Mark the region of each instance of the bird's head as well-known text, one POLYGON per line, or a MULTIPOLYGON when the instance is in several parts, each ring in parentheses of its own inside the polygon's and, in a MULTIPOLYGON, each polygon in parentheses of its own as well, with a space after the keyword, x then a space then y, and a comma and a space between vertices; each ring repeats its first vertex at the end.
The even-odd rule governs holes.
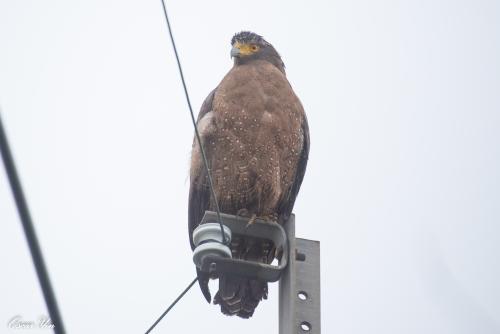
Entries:
POLYGON ((280 56, 273 46, 269 43, 261 36, 252 32, 247 31, 243 31, 233 35, 231 42, 232 48, 230 53, 235 65, 241 65, 256 60, 264 60, 273 64, 284 73, 284 64, 280 56))

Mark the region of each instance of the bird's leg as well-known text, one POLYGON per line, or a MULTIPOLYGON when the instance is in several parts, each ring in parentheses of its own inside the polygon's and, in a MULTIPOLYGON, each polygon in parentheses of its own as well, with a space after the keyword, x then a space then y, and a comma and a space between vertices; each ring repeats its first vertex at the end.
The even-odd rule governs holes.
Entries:
POLYGON ((255 223, 256 219, 260 219, 264 221, 269 223, 278 221, 278 215, 275 213, 271 213, 273 214, 269 214, 257 217, 254 213, 250 218, 249 222, 247 223, 246 228, 247 228, 254 223, 255 223))
POLYGON ((257 215, 255 214, 250 214, 249 210, 245 208, 242 208, 237 211, 236 215, 241 217, 250 218, 245 228, 247 228, 252 224, 254 223, 257 218, 257 215))
POLYGON ((261 217, 261 219, 267 222, 277 222, 278 220, 278 215, 276 213, 272 213, 261 217))
POLYGON ((263 254, 262 258, 262 262, 269 264, 271 261, 272 263, 272 257, 274 254, 274 250, 273 252, 274 247, 273 243, 269 240, 266 240, 262 241, 261 247, 263 251, 262 254, 263 254))
POLYGON ((245 249, 242 251, 241 256, 240 258, 243 259, 248 260, 248 256, 250 255, 250 251, 251 251, 255 244, 255 240, 252 238, 250 238, 246 240, 245 245, 245 249))
POLYGON ((246 217, 246 218, 250 217, 250 213, 247 208, 242 208, 237 211, 236 215, 242 217, 246 217))
POLYGON ((281 258, 283 254, 283 248, 281 247, 277 248, 275 248, 274 251, 274 258, 279 259, 277 260, 281 260, 281 258))
POLYGON ((236 254, 239 254, 237 253, 242 251, 241 250, 243 242, 242 238, 235 236, 237 237, 233 237, 231 241, 231 250, 233 257, 236 257, 236 254))
POLYGON ((266 221, 273 223, 277 223, 278 221, 278 215, 275 211, 275 213, 271 213, 270 215, 267 215, 267 217, 266 221))
POLYGON ((250 218, 248 222, 245 227, 246 228, 247 228, 254 223, 255 223, 256 219, 257 219, 257 215, 255 214, 253 214, 250 218))

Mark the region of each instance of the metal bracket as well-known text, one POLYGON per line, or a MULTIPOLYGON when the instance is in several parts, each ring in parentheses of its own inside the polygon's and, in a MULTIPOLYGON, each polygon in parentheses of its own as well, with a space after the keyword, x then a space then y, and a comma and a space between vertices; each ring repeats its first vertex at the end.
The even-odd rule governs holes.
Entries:
MULTIPOLYGON (((239 235, 242 236, 253 237, 271 240, 277 248, 284 250, 277 266, 268 264, 248 261, 239 259, 227 258, 215 255, 205 255, 201 261, 200 270, 205 272, 216 273, 224 273, 253 279, 257 279, 269 282, 274 282, 279 280, 282 272, 287 266, 289 255, 289 250, 285 231, 282 226, 276 223, 256 219, 254 223, 248 225, 248 218, 224 214, 221 214, 222 223, 230 229, 233 239, 239 235)), ((219 222, 216 212, 206 211, 200 224, 219 222)))
MULTIPOLYGON (((242 236, 253 237, 271 240, 277 248, 283 247, 283 254, 277 266, 261 263, 229 258, 212 253, 202 256, 198 264, 201 270, 212 274, 216 277, 221 273, 272 282, 279 280, 279 334, 321 334, 320 275, 320 245, 318 241, 295 238, 295 216, 291 215, 284 228, 276 223, 266 222, 258 219, 252 224, 248 226, 248 218, 236 216, 221 214, 222 222, 229 229, 233 237, 242 236)), ((214 223, 218 222, 217 213, 206 211, 201 224, 214 223)), ((221 228, 215 223, 213 227, 214 233, 221 228)), ((217 239, 215 235, 212 239, 217 239)))
POLYGON ((320 280, 320 245, 319 241, 309 240, 299 238, 295 238, 295 228, 294 219, 290 219, 285 227, 289 243, 290 256, 288 266, 283 273, 279 285, 279 334, 321 334, 321 329, 320 280))

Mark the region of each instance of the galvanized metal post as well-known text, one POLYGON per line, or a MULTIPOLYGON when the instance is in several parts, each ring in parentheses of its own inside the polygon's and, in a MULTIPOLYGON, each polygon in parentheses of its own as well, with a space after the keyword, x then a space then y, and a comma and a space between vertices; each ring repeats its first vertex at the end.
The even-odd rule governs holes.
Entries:
POLYGON ((320 245, 319 241, 310 240, 295 238, 295 218, 293 214, 285 225, 289 246, 289 258, 288 265, 282 274, 279 286, 279 334, 321 334, 320 275, 320 245))

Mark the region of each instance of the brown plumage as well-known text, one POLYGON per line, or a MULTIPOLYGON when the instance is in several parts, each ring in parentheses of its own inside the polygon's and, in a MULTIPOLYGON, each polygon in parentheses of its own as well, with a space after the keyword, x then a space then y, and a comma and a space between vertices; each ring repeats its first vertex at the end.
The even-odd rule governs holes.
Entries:
MULTIPOLYGON (((212 174, 214 188, 222 213, 242 215, 248 217, 255 216, 283 224, 290 215, 305 172, 309 150, 309 134, 307 120, 302 106, 287 80, 283 63, 275 48, 256 33, 242 32, 233 36, 231 56, 235 57, 234 65, 218 86, 211 92, 202 105, 197 124, 212 174)), ((222 313, 247 318, 251 316, 261 299, 267 299, 267 283, 238 277, 219 277, 219 290, 214 299, 214 304, 220 304, 222 313)), ((200 222, 206 210, 216 211, 208 186, 207 175, 196 140, 193 144, 190 175, 189 216, 189 233, 192 248, 192 232, 200 222)), ((268 242, 245 238, 234 239, 231 246, 233 257, 270 263, 274 258, 274 250, 268 242)), ((208 288, 208 276, 198 271, 200 287, 209 303, 211 298, 208 288)))

